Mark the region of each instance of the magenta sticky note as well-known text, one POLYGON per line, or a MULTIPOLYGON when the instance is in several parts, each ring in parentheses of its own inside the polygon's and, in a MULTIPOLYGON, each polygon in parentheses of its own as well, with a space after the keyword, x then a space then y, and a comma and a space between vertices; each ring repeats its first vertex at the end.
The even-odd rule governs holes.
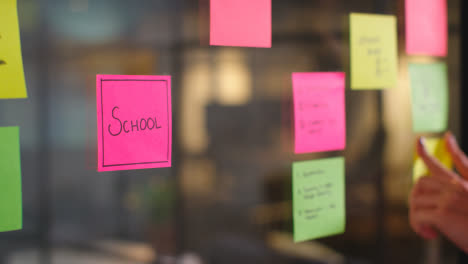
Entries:
POLYGON ((271 0, 210 0, 210 45, 221 46, 259 47, 264 48, 271 48, 272 38, 271 0))
POLYGON ((171 76, 138 76, 116 75, 97 75, 97 108, 98 152, 98 171, 108 171, 142 169, 150 168, 171 167, 172 135, 171 84, 171 76))
POLYGON ((339 72, 315 72, 311 73, 292 73, 294 109, 295 130, 295 154, 341 150, 345 149, 346 141, 345 99, 345 73, 339 72))
POLYGON ((409 55, 426 55, 443 57, 447 55, 447 36, 448 32, 447 9, 447 4, 446 0, 406 0, 406 50, 409 55))

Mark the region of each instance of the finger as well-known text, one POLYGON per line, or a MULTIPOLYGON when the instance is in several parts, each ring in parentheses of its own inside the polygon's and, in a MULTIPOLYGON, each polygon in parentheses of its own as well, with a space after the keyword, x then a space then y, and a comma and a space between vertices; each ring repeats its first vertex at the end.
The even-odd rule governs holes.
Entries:
POLYGON ((417 146, 417 152, 419 156, 425 164, 429 170, 431 175, 434 176, 449 179, 453 178, 452 172, 451 172, 444 167, 437 159, 428 154, 428 153, 424 145, 424 140, 421 136, 418 141, 417 146))
MULTIPOLYGON (((411 202, 410 204, 409 217, 409 219, 410 225, 414 232, 421 236, 422 236, 422 226, 416 221, 415 216, 415 212, 414 207, 411 202)), ((410 198, 411 200, 411 195, 410 198)))
POLYGON ((435 228, 439 227, 439 220, 437 216, 437 209, 422 209, 418 210, 414 210, 413 213, 413 221, 418 225, 422 225, 431 226, 435 228))
POLYGON ((455 179, 443 182, 435 177, 427 177, 419 179, 415 186, 418 192, 414 192, 411 201, 413 210, 430 209, 441 209, 443 208, 464 213, 468 211, 464 206, 460 206, 460 204, 468 204, 468 194, 466 188, 460 183, 461 179, 455 179))
POLYGON ((411 190, 408 198, 408 202, 410 209, 412 208, 414 197, 422 191, 420 186, 416 183, 411 190))
POLYGON ((448 185, 444 189, 440 194, 440 199, 439 203, 441 207, 445 208, 444 213, 448 214, 452 212, 468 216, 468 208, 462 205, 468 204, 468 195, 467 188, 459 181, 454 180, 448 185))
POLYGON ((444 138, 446 143, 447 149, 451 156, 455 166, 457 170, 461 175, 463 178, 468 179, 468 158, 463 152, 460 148, 454 136, 451 132, 447 132, 444 138))
POLYGON ((417 187, 418 186, 414 186, 412 189, 408 198, 409 212, 409 217, 410 223, 414 230, 417 231, 417 225, 415 224, 414 217, 414 213, 415 209, 414 204, 414 200, 418 192, 417 187))
POLYGON ((413 198, 412 202, 412 206, 413 210, 418 211, 418 210, 435 209, 438 207, 438 202, 440 195, 438 194, 426 194, 424 195, 417 195, 413 198))
POLYGON ((438 237, 438 235, 437 231, 433 228, 429 226, 425 225, 421 225, 419 228, 419 232, 420 236, 421 236, 425 239, 430 240, 434 239, 438 237))
POLYGON ((442 181, 438 178, 434 177, 429 177, 425 176, 427 177, 422 177, 418 180, 416 184, 416 188, 417 188, 419 193, 440 193, 443 188, 447 183, 442 181))
MULTIPOLYGON (((410 202, 410 206, 409 219, 410 225, 414 232, 425 239, 432 239, 437 238, 438 234, 435 230, 435 229, 428 225, 422 224, 416 220, 414 206, 410 202)), ((411 197, 410 195, 410 199, 411 201, 411 197)))
POLYGON ((419 225, 415 223, 411 223, 411 226, 414 232, 425 239, 433 239, 437 237, 438 235, 436 231, 432 227, 425 225, 419 225))
POLYGON ((427 177, 424 179, 420 179, 416 184, 415 188, 415 192, 412 193, 410 201, 410 205, 413 210, 430 209, 436 209, 440 200, 441 194, 440 185, 437 181, 433 179, 435 177, 427 177), (423 187, 423 185, 428 185, 426 186, 423 187), (430 186, 429 189, 427 186, 430 186))

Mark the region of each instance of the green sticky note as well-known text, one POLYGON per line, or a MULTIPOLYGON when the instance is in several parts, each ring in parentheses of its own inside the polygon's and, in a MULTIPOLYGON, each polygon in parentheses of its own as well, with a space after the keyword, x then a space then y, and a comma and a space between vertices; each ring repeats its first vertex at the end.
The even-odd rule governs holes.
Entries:
POLYGON ((0 127, 0 232, 17 230, 22 229, 22 198, 21 175, 20 148, 19 137, 19 127, 0 127))
POLYGON ((385 15, 351 13, 350 18, 350 55, 351 89, 378 89, 394 87, 397 83, 398 58, 397 39, 397 21, 395 16, 385 15))
POLYGON ((18 18, 17 5, 17 0, 0 0, 0 83, 0 99, 21 98, 26 98, 27 94, 23 66, 18 18))
POLYGON ((294 241, 298 242, 344 233, 345 227, 345 161, 342 157, 326 159, 293 163, 293 167, 292 171, 293 177, 293 205, 294 241))
POLYGON ((433 63, 431 64, 410 64, 409 68, 412 102, 412 106, 413 128, 414 132, 442 132, 447 129, 448 121, 448 84, 447 69, 445 63, 433 63))

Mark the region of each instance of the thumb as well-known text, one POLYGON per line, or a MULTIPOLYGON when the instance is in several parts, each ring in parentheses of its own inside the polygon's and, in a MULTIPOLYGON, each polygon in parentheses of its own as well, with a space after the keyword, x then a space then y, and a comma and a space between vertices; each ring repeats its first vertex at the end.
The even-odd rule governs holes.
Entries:
POLYGON ((463 152, 460 148, 454 136, 451 132, 447 132, 444 137, 444 139, 446 143, 447 149, 451 156, 454 163, 455 167, 459 173, 464 179, 468 179, 468 158, 463 152))

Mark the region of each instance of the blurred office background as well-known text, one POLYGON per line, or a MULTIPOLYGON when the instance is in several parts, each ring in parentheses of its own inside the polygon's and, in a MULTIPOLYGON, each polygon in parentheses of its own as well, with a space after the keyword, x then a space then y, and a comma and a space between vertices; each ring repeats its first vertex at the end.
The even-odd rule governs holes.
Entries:
MULTIPOLYGON (((21 130, 24 214, 24 230, 0 234, 0 264, 84 263, 181 263, 185 264, 254 263, 456 263, 456 250, 444 240, 424 242, 411 231, 407 217, 407 197, 410 187, 415 135, 412 131, 407 66, 409 62, 437 60, 425 57, 410 57, 405 54, 404 31, 404 0, 273 0, 273 47, 269 49, 211 47, 207 45, 209 34, 209 0, 18 0, 24 64, 29 98, 25 100, 1 100, 0 105, 0 126, 19 125, 21 130), (291 88, 290 73, 302 71, 349 71, 349 30, 348 15, 351 11, 398 15, 399 43, 399 85, 384 91, 347 91, 347 149, 343 152, 303 155, 293 155, 291 88), (95 74, 173 75, 173 168, 100 173, 96 172, 96 133, 95 74), (346 156, 347 229, 346 234, 293 245, 291 234, 291 162, 339 155, 346 156)), ((449 24, 449 55, 443 60, 448 64, 450 87, 450 129, 460 136, 460 0, 448 0, 449 24)))

